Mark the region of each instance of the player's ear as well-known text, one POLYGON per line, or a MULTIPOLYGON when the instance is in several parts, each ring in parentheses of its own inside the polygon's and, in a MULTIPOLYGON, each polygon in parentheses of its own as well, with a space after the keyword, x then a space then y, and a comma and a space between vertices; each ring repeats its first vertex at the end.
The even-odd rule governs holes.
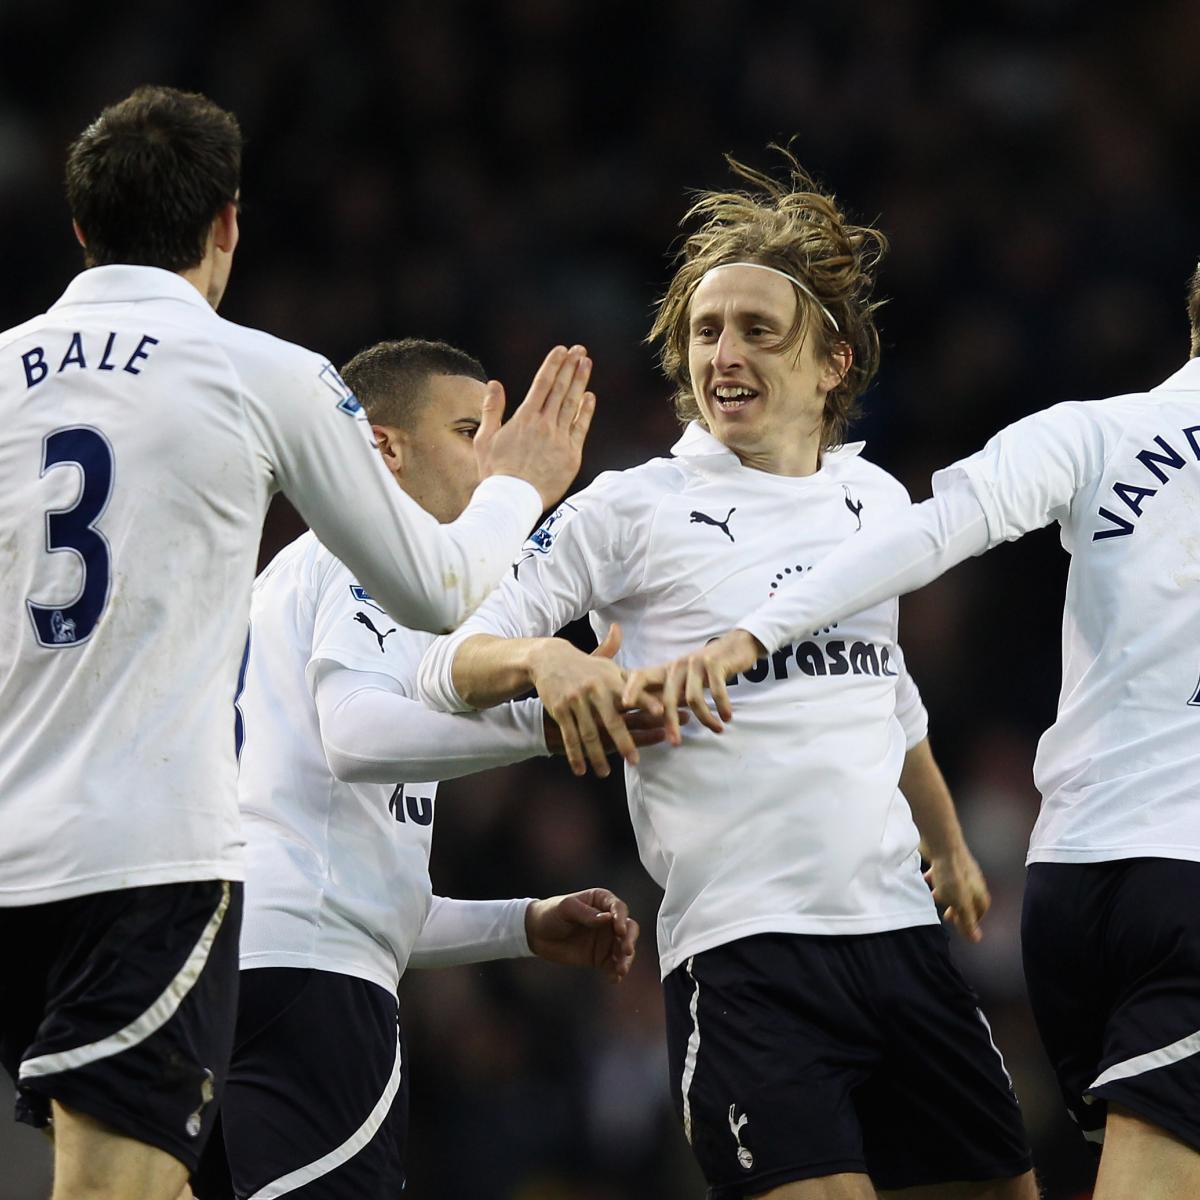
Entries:
POLYGON ((86 249, 86 239, 83 231, 77 220, 73 220, 72 223, 73 232, 80 246, 86 249))
POLYGON ((851 368, 853 361, 853 349, 847 342, 838 342, 833 347, 826 362, 822 377, 822 384, 827 392, 832 391, 842 383, 851 368))
POLYGON ((380 425, 371 425, 372 436, 387 468, 398 480, 404 477, 409 458, 408 440, 404 432, 398 428, 380 425))
POLYGON ((239 237, 238 212, 236 201, 232 201, 220 209, 214 219, 212 229, 212 237, 215 248, 231 255, 236 247, 239 237))

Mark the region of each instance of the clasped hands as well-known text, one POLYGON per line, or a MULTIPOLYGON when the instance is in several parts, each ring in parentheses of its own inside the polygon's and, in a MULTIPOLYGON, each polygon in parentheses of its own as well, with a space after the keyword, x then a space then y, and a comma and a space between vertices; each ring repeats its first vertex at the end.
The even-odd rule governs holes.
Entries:
POLYGON ((666 741, 678 747, 682 741, 681 728, 693 715, 704 726, 719 735, 733 716, 726 680, 756 662, 765 653, 762 645, 745 630, 735 629, 664 665, 628 670, 612 661, 621 644, 621 626, 613 624, 596 650, 588 655, 561 638, 544 638, 530 659, 533 682, 546 712, 547 745, 552 752, 564 754, 574 774, 585 775, 589 764, 599 777, 609 776, 608 754, 615 751, 631 764, 639 762, 638 749, 666 741))

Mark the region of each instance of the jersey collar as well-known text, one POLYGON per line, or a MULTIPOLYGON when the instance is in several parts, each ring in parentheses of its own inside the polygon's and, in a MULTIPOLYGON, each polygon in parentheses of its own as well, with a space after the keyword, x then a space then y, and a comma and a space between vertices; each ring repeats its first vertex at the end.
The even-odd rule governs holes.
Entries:
POLYGON ((1165 390, 1200 391, 1200 357, 1190 359, 1186 364, 1153 390, 1165 390))
POLYGON ((53 308, 77 304, 122 303, 160 299, 181 300, 212 312, 211 306, 193 285, 176 273, 156 267, 128 265, 106 265, 86 269, 74 278, 53 308))
MULTIPOLYGON (((740 466, 740 462, 734 453, 725 446, 697 421, 693 420, 687 426, 683 434, 671 448, 671 452, 675 457, 686 458, 723 456, 740 466)), ((844 460, 858 456, 865 446, 865 442, 859 441, 845 444, 822 453, 822 464, 844 460)))

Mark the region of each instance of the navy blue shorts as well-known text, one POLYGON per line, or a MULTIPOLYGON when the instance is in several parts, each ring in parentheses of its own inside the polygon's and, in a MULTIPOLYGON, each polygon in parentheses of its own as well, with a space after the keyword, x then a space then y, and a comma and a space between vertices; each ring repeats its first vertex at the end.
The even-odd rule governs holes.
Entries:
POLYGON ((1012 1085, 974 995, 951 961, 945 932, 936 925, 868 935, 828 936, 772 933, 745 938, 696 955, 665 980, 669 1061, 674 1102, 714 1200, 755 1195, 793 1181, 846 1172, 867 1174, 880 1189, 1010 1178, 1030 1170, 1031 1157, 1012 1085))
POLYGON ((1108 1101, 1119 1103, 1200 1150, 1200 863, 1172 859, 1138 858, 1082 864, 1034 863, 1029 867, 1022 922, 1022 942, 1026 977, 1034 1016, 1069 1110, 1091 1143, 1102 1143, 1108 1101))
POLYGON ((7 965, 0 977, 0 1061, 18 1083, 17 1118, 38 1127, 50 1123, 52 1100, 97 1119, 123 1135, 162 1149, 193 1170, 214 1123, 232 1046, 236 1013, 242 884, 204 881, 149 886, 93 894, 40 905, 0 908, 0 960, 7 965))
POLYGON ((244 1199, 264 1189, 292 1200, 393 1200, 405 1187, 404 1157, 408 1114, 408 1071, 404 1064, 396 995, 368 981, 337 973, 295 968, 256 968, 242 972, 236 1040, 221 1112, 221 1138, 214 1136, 192 1186, 198 1200, 244 1199))

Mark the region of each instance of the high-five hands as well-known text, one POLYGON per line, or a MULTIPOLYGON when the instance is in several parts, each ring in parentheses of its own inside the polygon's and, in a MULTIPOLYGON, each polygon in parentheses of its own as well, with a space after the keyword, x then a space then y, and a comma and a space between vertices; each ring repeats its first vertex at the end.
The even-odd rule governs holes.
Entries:
POLYGON ((555 506, 579 471, 583 445, 595 410, 596 396, 586 389, 593 364, 582 345, 569 348, 559 346, 549 351, 526 396, 507 423, 501 425, 505 404, 505 392, 500 382, 489 381, 483 402, 481 423, 473 441, 481 480, 492 475, 509 475, 525 479, 539 490, 545 509, 555 506))

